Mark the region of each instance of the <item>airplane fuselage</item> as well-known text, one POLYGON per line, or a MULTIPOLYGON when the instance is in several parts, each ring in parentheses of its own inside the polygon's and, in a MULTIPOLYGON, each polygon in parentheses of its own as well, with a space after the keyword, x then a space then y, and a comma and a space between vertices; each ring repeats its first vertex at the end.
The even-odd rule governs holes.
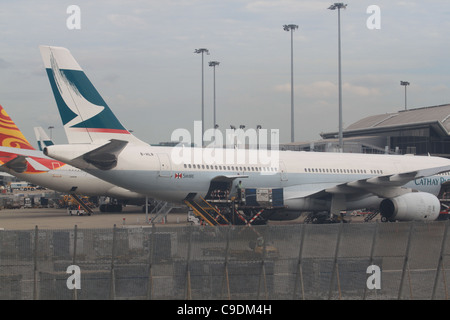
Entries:
MULTIPOLYGON (((208 191, 212 180, 218 177, 229 179, 232 184, 232 193, 241 180, 245 188, 284 188, 284 201, 289 210, 299 211, 318 210, 326 210, 330 208, 330 200, 308 199, 311 194, 330 188, 330 193, 336 193, 332 188, 339 184, 422 169, 432 167, 449 166, 449 159, 434 157, 331 153, 278 151, 277 161, 267 162, 258 161, 250 162, 253 153, 262 152, 258 150, 228 150, 235 155, 227 158, 226 149, 221 149, 222 155, 210 156, 214 149, 202 148, 189 148, 190 152, 181 162, 178 154, 189 149, 178 147, 159 147, 129 143, 117 157, 117 165, 109 170, 101 170, 88 163, 77 162, 77 166, 96 176, 133 191, 168 201, 181 202, 192 192, 204 197, 208 191), (245 162, 239 162, 240 152, 245 162)), ((437 195, 443 182, 450 176, 441 175, 434 177, 428 177, 433 184, 419 179, 407 183, 402 187, 426 192, 437 195)), ((354 209, 378 206, 382 198, 366 194, 361 196, 356 188, 354 194, 347 195, 346 209, 354 209)), ((76 156, 69 155, 66 159, 67 152, 52 152, 50 156, 69 162, 76 156)), ((87 150, 81 150, 78 154, 82 154, 87 150)), ((373 185, 379 189, 383 186, 373 185)))

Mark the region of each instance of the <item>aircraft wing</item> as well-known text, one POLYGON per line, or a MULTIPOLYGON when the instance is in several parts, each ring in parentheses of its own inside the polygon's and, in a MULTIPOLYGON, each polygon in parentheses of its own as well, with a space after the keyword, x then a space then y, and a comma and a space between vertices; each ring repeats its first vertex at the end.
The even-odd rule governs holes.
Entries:
POLYGON ((38 171, 42 172, 43 171, 50 171, 50 169, 41 163, 34 159, 30 157, 28 157, 27 160, 28 164, 37 172, 38 171))
POLYGON ((28 157, 35 157, 51 159, 47 157, 40 151, 36 150, 34 150, 17 148, 0 146, 0 156, 5 155, 5 156, 14 155, 22 155, 28 157))
POLYGON ((29 165, 28 169, 29 169, 35 172, 49 171, 51 167, 45 166, 56 163, 57 161, 47 157, 41 152, 36 150, 22 149, 18 148, 6 147, 0 147, 0 166, 3 170, 1 171, 13 170, 19 173, 24 173, 27 169, 27 165, 29 165))
POLYGON ((2 159, 0 160, 2 164, 0 166, 0 170, 8 172, 8 170, 12 170, 18 173, 23 173, 27 171, 27 167, 29 164, 34 172, 38 172, 49 171, 50 169, 40 163, 32 158, 21 155, 15 155, 7 159, 2 159))
POLYGON ((353 195, 357 196, 371 193, 381 197, 388 198, 404 194, 406 190, 403 186, 408 183, 414 180, 450 171, 450 166, 443 166, 439 167, 429 168, 411 171, 406 171, 401 173, 377 176, 339 184, 333 183, 307 184, 285 188, 285 199, 305 198, 308 197, 320 199, 334 194, 353 195))
POLYGON ((83 160, 89 163, 102 170, 109 170, 113 168, 117 165, 117 157, 119 153, 123 150, 128 143, 128 141, 119 140, 115 139, 111 139, 108 143, 86 153, 81 156, 83 160))

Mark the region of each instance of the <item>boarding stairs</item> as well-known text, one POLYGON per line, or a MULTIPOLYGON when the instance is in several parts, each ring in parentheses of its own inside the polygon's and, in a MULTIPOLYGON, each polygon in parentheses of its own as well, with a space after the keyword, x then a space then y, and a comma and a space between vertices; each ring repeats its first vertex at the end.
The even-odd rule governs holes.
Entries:
POLYGON ((93 214, 93 210, 76 195, 77 194, 71 193, 70 195, 81 208, 89 215, 93 214))
POLYGON ((377 216, 380 212, 377 210, 375 210, 375 211, 368 214, 366 216, 364 219, 365 222, 369 222, 370 221, 377 216))
POLYGON ((155 206, 154 207, 150 213, 150 215, 154 214, 155 216, 152 218, 150 218, 150 222, 153 223, 159 223, 163 221, 166 221, 167 216, 170 212, 170 211, 176 207, 175 205, 169 202, 165 201, 154 201, 155 206))
POLYGON ((214 226, 226 224, 230 224, 230 222, 221 214, 219 210, 218 210, 202 197, 198 200, 194 200, 195 194, 194 196, 188 197, 183 201, 188 207, 192 209, 194 214, 201 219, 211 226, 214 226))

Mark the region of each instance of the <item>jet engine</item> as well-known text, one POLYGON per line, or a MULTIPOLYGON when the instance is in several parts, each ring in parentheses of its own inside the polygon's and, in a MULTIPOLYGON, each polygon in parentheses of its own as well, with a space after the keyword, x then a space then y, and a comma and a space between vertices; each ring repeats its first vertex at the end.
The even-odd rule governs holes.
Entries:
POLYGON ((430 193, 420 192, 413 192, 389 199, 384 199, 380 204, 380 210, 382 218, 382 221, 393 221, 397 220, 402 221, 412 221, 410 220, 429 221, 435 220, 438 218, 440 211, 440 202, 438 198, 430 193))

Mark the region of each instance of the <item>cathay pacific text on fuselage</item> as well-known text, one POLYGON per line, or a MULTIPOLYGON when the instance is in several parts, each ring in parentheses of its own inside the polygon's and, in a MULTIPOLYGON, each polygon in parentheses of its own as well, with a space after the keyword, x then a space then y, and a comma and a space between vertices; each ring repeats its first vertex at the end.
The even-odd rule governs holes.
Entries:
POLYGON ((436 186, 441 185, 449 180, 450 180, 450 175, 448 178, 444 177, 429 177, 425 178, 415 179, 414 182, 416 186, 436 186))

